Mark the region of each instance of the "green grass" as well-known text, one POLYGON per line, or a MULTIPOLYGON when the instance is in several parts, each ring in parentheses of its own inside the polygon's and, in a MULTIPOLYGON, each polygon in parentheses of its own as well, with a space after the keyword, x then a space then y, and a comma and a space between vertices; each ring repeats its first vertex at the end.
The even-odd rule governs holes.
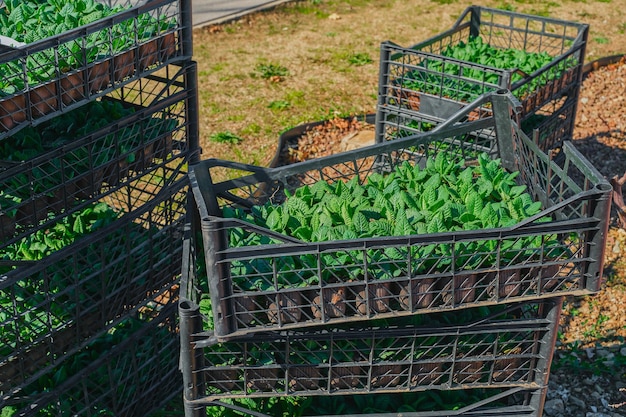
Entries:
POLYGON ((268 104, 268 108, 274 111, 283 111, 288 109, 291 105, 289 101, 281 100, 277 100, 273 101, 268 104))
POLYGON ((361 66, 373 63, 374 62, 372 58, 366 53, 352 53, 348 58, 349 65, 350 64, 356 66, 361 66))
POLYGON ((255 75, 257 75, 264 79, 270 79, 273 77, 285 77, 289 75, 289 70, 285 67, 281 65, 272 63, 267 64, 263 63, 258 63, 255 68, 255 75))
MULTIPOLYGON (((609 357, 604 357, 593 354, 593 350, 583 349, 579 343, 560 344, 557 341, 557 351, 554 357, 552 365, 554 369, 568 369, 578 373, 582 373, 594 375, 602 375, 600 374, 610 375, 615 374, 616 369, 621 369, 623 375, 626 368, 626 357, 621 349, 610 353, 614 354, 609 357)), ((626 342, 620 339, 619 341, 622 345, 626 342)))
POLYGON ((237 144, 241 143, 244 139, 237 135, 228 131, 224 131, 213 134, 209 137, 210 141, 218 143, 237 144))
POLYGON ((255 123, 251 123, 241 130, 241 134, 244 136, 250 136, 259 134, 262 130, 262 128, 259 124, 255 123))

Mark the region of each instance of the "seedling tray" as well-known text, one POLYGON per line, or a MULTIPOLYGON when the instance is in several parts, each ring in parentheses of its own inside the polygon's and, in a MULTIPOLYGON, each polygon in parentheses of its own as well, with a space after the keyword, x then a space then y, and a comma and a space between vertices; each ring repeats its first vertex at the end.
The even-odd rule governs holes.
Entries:
MULTIPOLYGON (((183 367, 190 367, 195 379, 187 382, 186 400, 196 405, 224 397, 239 398, 297 395, 335 395, 477 388, 512 387, 535 389, 544 386, 553 352, 562 298, 465 310, 456 314, 442 313, 410 317, 358 326, 339 326, 300 331, 258 333, 222 343, 217 343, 212 331, 181 335, 181 340, 189 344, 182 358, 183 367)), ((198 306, 188 300, 179 305, 181 320, 199 321, 198 306)), ((187 329, 187 323, 180 328, 187 329)))
POLYGON ((111 94, 37 126, 22 130, 0 141, 3 155, 7 152, 9 160, 0 160, 0 246, 0 250, 98 201, 104 201, 127 213, 140 207, 166 184, 186 175, 185 163, 193 156, 187 139, 192 134, 187 116, 189 97, 195 97, 185 79, 192 67, 167 66, 169 81, 145 80, 130 84, 116 94, 111 94), (98 112, 118 113, 104 118, 98 112))
MULTIPOLYGON (((504 88, 509 89, 522 103, 521 118, 526 119, 542 109, 545 114, 564 97, 577 102, 580 85, 589 25, 470 5, 464 12, 451 29, 425 41, 409 47, 402 47, 390 42, 382 42, 381 50, 378 109, 380 118, 392 117, 391 112, 401 110, 417 113, 429 118, 432 123, 439 123, 464 105, 472 101, 482 94, 504 88), (471 62, 461 54, 456 58, 444 55, 447 48, 467 43, 474 37, 480 37, 483 42, 496 49, 516 49, 525 53, 545 53, 554 59, 531 73, 526 73, 517 68, 500 69, 490 65, 471 62)), ((469 115, 471 119, 490 113, 489 108, 482 108, 469 115)), ((573 118, 571 127, 564 139, 572 138, 573 118)))
POLYGON ((159 305, 172 296, 171 291, 179 277, 182 252, 181 232, 188 192, 188 180, 182 176, 132 213, 115 221, 38 261, 11 262, 3 259, 0 264, 0 326, 3 342, 0 348, 0 389, 6 398, 19 397, 24 389, 43 375, 50 377, 60 369, 60 364, 115 325, 129 317, 140 316, 147 306, 159 305))
POLYGON ((126 317, 112 325, 110 330, 93 338, 83 347, 69 345, 70 352, 64 357, 56 360, 55 369, 49 370, 16 393, 3 389, 3 396, 0 400, 0 408, 14 410, 15 415, 87 415, 95 413, 100 415, 133 416, 145 415, 162 407, 181 392, 171 385, 181 383, 177 365, 178 357, 177 352, 178 340, 175 302, 147 306, 141 313, 126 317))
POLYGON ((564 295, 590 294, 599 290, 602 282, 602 263, 610 203, 611 186, 571 144, 566 141, 558 155, 546 155, 510 119, 511 96, 504 92, 482 97, 431 131, 323 158, 275 168, 266 168, 215 159, 202 161, 190 168, 191 185, 201 221, 202 240, 207 276, 189 284, 211 297, 216 336, 222 340, 254 332, 392 317, 564 295), (516 179, 542 207, 536 215, 505 227, 440 232, 431 228, 424 233, 308 242, 297 237, 284 235, 253 223, 224 215, 224 208, 242 208, 246 214, 255 205, 280 205, 296 188, 323 180, 334 184, 339 181, 364 183, 371 175, 395 172, 403 165, 418 166, 439 153, 471 163, 480 153, 501 158, 502 164, 509 172, 520 171, 516 179), (484 105, 489 100, 496 115, 458 124, 472 109, 484 105), (237 238, 258 239, 259 244, 231 246, 237 238), (217 181, 218 174, 230 179, 217 181))
MULTIPOLYGON (((191 6, 189 0, 149 0, 138 2, 120 0, 99 2, 113 11, 111 15, 49 37, 30 42, 13 42, 0 55, 0 69, 3 74, 3 84, 0 88, 0 139, 24 127, 53 117, 59 112, 74 108, 119 87, 152 73, 168 64, 190 59, 191 6)), ((48 13, 48 20, 63 14, 53 11, 48 13)), ((47 24, 42 21, 40 26, 44 32, 47 24)), ((7 5, 0 1, 0 7, 4 9, 7 5)), ((55 31, 62 25, 57 21, 55 31)), ((31 34, 36 32, 29 27, 31 34)))

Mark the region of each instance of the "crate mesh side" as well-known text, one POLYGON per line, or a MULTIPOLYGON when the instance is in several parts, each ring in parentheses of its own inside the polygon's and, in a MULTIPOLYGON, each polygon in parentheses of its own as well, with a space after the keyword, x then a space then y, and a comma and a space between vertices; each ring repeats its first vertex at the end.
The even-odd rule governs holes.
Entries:
POLYGON ((180 1, 170 0, 138 8, 136 2, 125 1, 112 6, 122 8, 115 15, 36 42, 28 37, 16 40, 28 44, 21 48, 27 52, 6 54, 0 65, 7 78, 16 89, 15 93, 7 90, 0 100, 0 140, 28 125, 52 118, 60 112, 76 107, 156 71, 173 62, 181 62, 183 57, 182 42, 183 22, 180 22, 180 1))
POLYGON ((525 15, 512 12, 481 7, 474 7, 473 10, 468 9, 464 19, 449 31, 432 39, 413 45, 416 49, 437 54, 450 44, 456 44, 462 41, 467 41, 472 34, 479 35, 486 41, 498 48, 512 48, 519 49, 529 52, 546 52, 553 56, 558 56, 564 54, 578 42, 583 41, 582 37, 585 31, 585 25, 573 22, 553 19, 546 19, 539 16, 525 15), (472 17, 479 23, 477 33, 474 33, 471 24, 472 17))
POLYGON ((131 416, 144 415, 164 404, 178 392, 176 385, 181 386, 177 363, 178 357, 176 353, 178 345, 177 327, 174 304, 171 300, 161 305, 145 307, 141 314, 126 318, 107 333, 92 339, 86 347, 70 355, 60 364, 56 375, 45 375, 23 388, 22 394, 11 400, 19 415, 29 416, 42 415, 102 415, 131 416))
POLYGON ((1 386, 4 392, 16 392, 27 383, 42 375, 51 373, 73 353, 109 327, 151 303, 161 299, 176 284, 182 253, 182 224, 187 193, 184 181, 171 196, 162 195, 149 206, 124 222, 115 223, 113 227, 89 236, 35 264, 30 268, 19 268, 8 273, 0 289, 1 304, 0 313, 3 342, 0 359, 1 386))
POLYGON ((493 11, 482 11, 480 15, 480 35, 495 46, 502 48, 515 48, 530 52, 546 52, 553 56, 561 55, 567 52, 577 40, 580 41, 583 25, 565 21, 550 21, 537 16, 523 16, 493 11))
MULTIPOLYGON (((289 333, 284 337, 259 335, 202 347, 204 362, 195 372, 204 378, 204 385, 200 386, 197 400, 208 400, 221 397, 239 398, 252 396, 261 397, 280 395, 321 395, 349 393, 420 391, 434 388, 447 389, 504 386, 536 387, 538 376, 546 372, 538 365, 549 363, 552 349, 545 345, 546 334, 554 334, 557 323, 547 316, 554 306, 551 301, 544 304, 528 304, 511 308, 495 307, 490 309, 492 315, 477 322, 477 310, 466 311, 450 322, 450 314, 429 315, 418 320, 397 320, 386 328, 363 326, 289 333), (398 327, 405 323, 416 327, 398 327)), ((202 341, 202 335, 192 336, 197 341, 202 341)))
MULTIPOLYGON (((502 88, 510 89, 522 104, 522 118, 528 118, 540 110, 551 101, 558 100, 563 96, 578 97, 579 79, 582 69, 583 58, 581 49, 575 49, 562 58, 555 58, 550 65, 542 67, 537 74, 525 76, 517 80, 511 80, 510 70, 499 69, 408 48, 400 47, 387 42, 381 45, 381 68, 378 105, 380 110, 389 112, 398 111, 411 112, 430 119, 431 123, 441 123, 454 112, 485 93, 494 92, 502 88)), ((484 117, 491 113, 488 105, 469 115, 469 119, 484 117)))
POLYGON ((170 68, 172 80, 142 80, 108 97, 103 103, 120 105, 126 113, 90 134, 83 128, 69 130, 72 126, 89 126, 88 120, 80 121, 98 109, 95 102, 67 115, 65 119, 59 118, 27 131, 18 132, 14 138, 4 139, 4 149, 16 149, 11 146, 33 146, 31 154, 17 155, 26 161, 8 161, 0 172, 0 181, 3 191, 3 226, 0 230, 0 248, 4 248, 98 201, 103 201, 125 213, 129 213, 141 207, 165 187, 186 175, 185 165, 193 155, 186 138, 190 135, 190 124, 187 120, 188 101, 194 96, 185 86, 183 70, 170 68), (63 136, 63 122, 71 133, 71 137, 63 136), (33 140, 33 145, 20 144, 33 140), (51 136, 55 138, 55 143, 49 143, 51 136))

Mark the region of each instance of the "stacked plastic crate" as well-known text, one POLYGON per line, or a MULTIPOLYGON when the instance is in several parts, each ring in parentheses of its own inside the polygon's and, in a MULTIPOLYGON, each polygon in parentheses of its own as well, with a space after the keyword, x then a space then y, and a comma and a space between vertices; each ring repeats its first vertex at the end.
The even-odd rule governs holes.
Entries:
POLYGON ((177 375, 177 346, 176 301, 182 255, 182 228, 188 193, 187 165, 197 159, 196 70, 191 58, 191 3, 185 0, 109 1, 5 1, 0 3, 3 32, 0 66, 3 76, 0 92, 0 349, 0 409, 3 415, 144 415, 180 391, 171 386, 177 375))
MULTIPOLYGON (((377 140, 381 141, 425 130, 445 120, 465 105, 484 93, 501 89, 510 90, 522 104, 519 121, 524 132, 545 150, 559 145, 561 141, 571 139, 582 76, 589 25, 476 6, 471 6, 465 11, 452 28, 430 39, 410 47, 401 47, 390 42, 381 43, 381 51, 377 116, 377 140)), ((490 108, 480 108, 468 115, 469 120, 490 114, 490 108)))
MULTIPOLYGON (((429 131, 404 136, 372 146, 287 166, 267 168, 219 160, 204 160, 190 168, 191 185, 199 213, 196 226, 188 231, 179 304, 182 366, 186 416, 204 415, 208 407, 224 407, 252 415, 266 415, 251 407, 251 399, 273 397, 314 397, 314 414, 355 415, 344 407, 370 396, 395 395, 391 409, 359 409, 362 415, 389 415, 395 413, 424 416, 496 415, 541 416, 563 295, 591 293, 599 289, 611 186, 567 140, 554 160, 513 122, 518 102, 509 92, 500 91, 483 95, 429 131), (425 218, 418 225, 424 232, 408 231, 420 212, 404 205, 411 201, 388 179, 401 172, 422 177, 433 169, 445 170, 461 161, 468 168, 498 158, 507 172, 520 172, 515 179, 516 194, 525 189, 541 208, 528 218, 491 227, 438 229, 437 220, 425 218), (428 410, 408 410, 407 394, 415 399, 435 391, 465 393, 470 400, 452 411, 434 402, 428 410), (353 189, 356 197, 372 184, 383 184, 388 196, 375 200, 382 206, 399 204, 398 209, 355 209, 357 197, 341 200, 342 190, 353 189), (328 212, 321 214, 305 203, 322 199, 328 212), (317 226, 308 231, 300 227, 306 219, 317 217, 317 226), (337 407, 319 411, 327 399, 338 398, 337 407), (471 113, 487 108, 490 114, 469 121, 471 113), (335 221, 346 227, 328 227, 335 221)), ((423 195, 424 204, 446 204, 445 199, 423 195)))

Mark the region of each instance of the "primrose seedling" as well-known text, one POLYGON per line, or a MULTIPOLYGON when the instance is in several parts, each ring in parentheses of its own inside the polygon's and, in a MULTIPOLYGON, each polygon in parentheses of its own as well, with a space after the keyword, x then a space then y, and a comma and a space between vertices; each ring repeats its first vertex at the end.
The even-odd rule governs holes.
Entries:
POLYGON ((361 66, 369 64, 373 62, 373 59, 366 53, 355 53, 351 55, 350 55, 348 59, 348 62, 352 65, 357 66, 361 66))
POLYGON ((276 82, 282 81, 285 77, 289 75, 289 70, 285 67, 281 65, 277 64, 269 63, 271 64, 260 64, 256 65, 254 75, 260 76, 261 78, 276 82))
POLYGON ((242 143, 244 139, 229 131, 223 131, 225 132, 220 132, 213 134, 209 137, 210 141, 220 143, 237 144, 242 143))

